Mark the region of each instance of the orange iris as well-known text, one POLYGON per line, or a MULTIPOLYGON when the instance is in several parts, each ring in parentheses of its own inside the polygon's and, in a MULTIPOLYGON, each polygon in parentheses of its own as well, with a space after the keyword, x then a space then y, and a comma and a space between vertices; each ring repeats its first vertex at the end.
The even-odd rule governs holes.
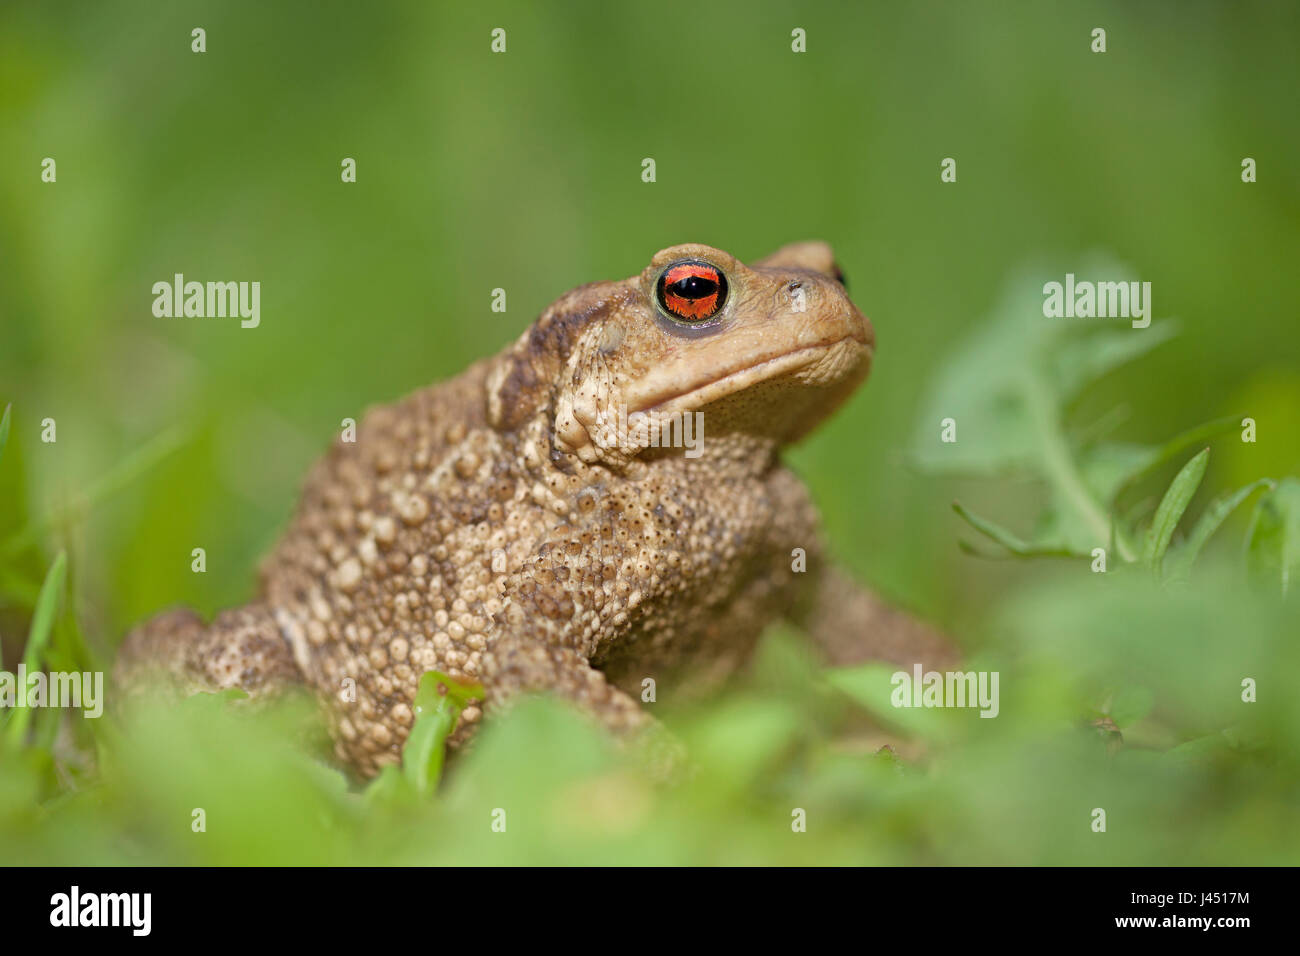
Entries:
POLYGON ((715 268, 704 263, 687 263, 671 267, 661 278, 662 300, 665 307, 676 316, 689 320, 698 320, 710 318, 719 308, 722 285, 721 273, 715 268))

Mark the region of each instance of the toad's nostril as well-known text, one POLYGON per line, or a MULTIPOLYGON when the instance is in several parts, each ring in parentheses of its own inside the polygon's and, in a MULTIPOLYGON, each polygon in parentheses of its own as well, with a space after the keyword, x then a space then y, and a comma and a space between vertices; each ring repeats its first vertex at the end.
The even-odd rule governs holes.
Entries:
POLYGON ((808 294, 805 290, 804 283, 801 279, 792 279, 787 281, 782 290, 776 294, 779 315, 787 311, 802 312, 807 311, 807 300, 808 294))

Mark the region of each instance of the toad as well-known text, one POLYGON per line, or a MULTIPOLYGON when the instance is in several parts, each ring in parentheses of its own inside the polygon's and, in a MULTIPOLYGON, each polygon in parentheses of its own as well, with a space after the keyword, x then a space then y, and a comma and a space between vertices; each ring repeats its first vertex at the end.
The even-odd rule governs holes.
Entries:
POLYGON ((159 669, 189 689, 241 688, 254 697, 297 683, 321 692, 339 757, 365 777, 400 759, 419 678, 428 670, 483 687, 484 700, 463 710, 449 745, 461 747, 488 713, 526 692, 556 693, 622 735, 644 728, 653 720, 639 701, 644 680, 653 679, 658 696, 706 692, 745 663, 767 624, 784 618, 804 630, 830 664, 872 659, 937 667, 954 658, 948 643, 929 627, 890 607, 829 564, 809 492, 779 456, 847 400, 868 373, 875 347, 872 326, 850 299, 830 247, 803 241, 748 265, 707 244, 665 248, 631 279, 585 284, 557 299, 514 344, 447 381, 366 413, 351 442, 342 435, 310 473, 289 530, 262 566, 259 598, 206 623, 190 610, 169 610, 129 633, 119 654, 118 677, 128 685, 159 669))

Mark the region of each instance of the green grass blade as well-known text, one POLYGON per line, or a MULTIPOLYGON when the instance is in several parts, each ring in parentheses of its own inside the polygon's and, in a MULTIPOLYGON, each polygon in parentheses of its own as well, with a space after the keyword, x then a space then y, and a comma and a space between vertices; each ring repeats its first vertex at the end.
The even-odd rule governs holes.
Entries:
POLYGON ((53 631, 53 623, 66 574, 67 557, 65 552, 61 551, 54 560, 43 582, 36 606, 24 655, 24 663, 30 671, 40 666, 46 644, 53 631))
POLYGON ((1209 451, 1208 447, 1195 455, 1176 475, 1161 501, 1145 538, 1142 556, 1143 563, 1154 570, 1160 567, 1176 527, 1186 508, 1199 486, 1204 475, 1208 461, 1209 451))
POLYGON ((0 459, 3 455, 10 431, 12 405, 10 402, 5 408, 2 416, 0 416, 0 459))
MULTIPOLYGON (((29 674, 39 669, 46 644, 52 631, 54 618, 62 592, 66 569, 66 552, 60 552, 47 574, 36 605, 22 662, 29 674)), ((25 706, 15 706, 6 729, 8 742, 16 747, 22 743, 31 715, 31 709, 25 706)), ((26 687, 17 687, 17 693, 25 697, 26 687)))
POLYGON ((1202 514, 1186 543, 1173 554, 1168 562, 1167 575, 1171 580, 1181 580, 1189 575, 1192 566, 1204 546, 1231 513, 1237 509, 1258 488, 1272 488, 1275 483, 1269 479, 1260 479, 1233 492, 1221 494, 1214 499, 1202 514))
POLYGON ((8 556, 17 553, 38 540, 42 534, 65 518, 70 511, 79 508, 88 508, 124 487, 140 475, 152 468, 184 443, 186 437, 177 427, 166 431, 147 442, 97 480, 89 484, 83 494, 71 505, 56 509, 39 519, 29 522, 6 541, 0 543, 0 556, 8 556))

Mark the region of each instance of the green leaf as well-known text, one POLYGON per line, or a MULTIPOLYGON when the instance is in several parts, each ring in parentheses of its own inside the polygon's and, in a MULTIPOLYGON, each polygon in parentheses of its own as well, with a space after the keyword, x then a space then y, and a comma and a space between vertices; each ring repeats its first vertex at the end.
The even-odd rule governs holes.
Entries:
POLYGON ((1185 579, 1190 573, 1191 567, 1206 543, 1232 512, 1238 507, 1256 490, 1263 487, 1272 488, 1275 483, 1269 479, 1260 479, 1233 492, 1222 493, 1214 499, 1202 514, 1186 543, 1175 551, 1166 562, 1166 576, 1171 580, 1185 579))
POLYGON ((1144 541, 1142 562, 1152 569, 1160 569, 1174 531, 1186 508, 1199 486, 1204 475, 1208 461, 1209 451, 1208 447, 1189 460, 1174 478, 1160 503, 1144 541))
MULTIPOLYGON (((62 591, 66 568, 66 552, 60 552, 47 573, 38 598, 30 627, 23 663, 28 673, 36 671, 40 668, 44 649, 51 633, 54 617, 62 591)), ((16 705, 11 715, 6 730, 8 742, 16 748, 22 744, 31 715, 31 708, 16 705)), ((27 689, 20 687, 17 694, 25 695, 27 689)))
MULTIPOLYGON (((1058 270, 1037 267, 1023 270, 1010 282, 991 319, 943 364, 914 433, 911 458, 918 466, 937 473, 988 475, 1016 473, 1042 480, 1048 488, 1050 504, 1031 539, 1024 540, 995 527, 976 527, 1016 556, 1085 554, 1111 540, 1110 494, 1128 475, 1148 464, 1158 452, 1140 448, 1118 460, 1093 446, 1095 438, 1081 444, 1083 453, 1066 437, 1065 408, 1094 380, 1167 340, 1175 330, 1168 322, 1154 329, 1116 328, 1103 322, 1044 317, 1043 279, 1061 275, 1058 270), (956 441, 942 441, 941 423, 950 418, 956 423, 956 441)), ((1078 264, 1078 271, 1122 279, 1132 271, 1103 256, 1078 264)), ((1123 528, 1113 539, 1121 559, 1132 562, 1137 557, 1123 528)))
POLYGON ((472 701, 484 699, 481 685, 463 685, 436 671, 429 671, 422 674, 414 701, 415 722, 404 747, 402 756, 404 777, 419 796, 427 796, 436 789, 444 761, 446 739, 450 736, 463 709, 472 701), (445 693, 440 691, 440 687, 445 687, 445 693))
MULTIPOLYGON (((1068 548, 1027 542, 1006 529, 969 511, 958 502, 954 501, 952 505, 954 511, 976 530, 997 543, 1017 557, 1040 557, 1044 556, 1065 557, 1079 556, 1068 548)), ((979 556, 994 557, 983 553, 968 545, 964 545, 963 550, 979 556)))
POLYGON ((1163 761, 1179 764, 1209 764, 1232 753, 1234 749, 1230 740, 1224 732, 1221 731, 1187 741, 1166 751, 1161 757, 1163 761))
POLYGON ((1154 705, 1154 693, 1146 686, 1128 685, 1115 694, 1106 712, 1120 729, 1124 729, 1144 718, 1150 713, 1154 705))
POLYGON ((1126 405, 1118 405, 1111 408, 1090 423, 1075 429, 1075 439, 1079 448, 1086 449, 1104 441, 1115 430, 1131 418, 1131 411, 1126 405))
POLYGON ((1078 453, 1080 471, 1085 482, 1101 501, 1111 503, 1115 502, 1119 490, 1127 484, 1134 473, 1145 470, 1158 450, 1147 445, 1121 442, 1098 442, 1078 453))
MULTIPOLYGON (((1043 315, 1044 280, 1059 279, 1063 271, 1037 262, 1019 270, 1007 284, 989 319, 941 363, 915 429, 910 457, 918 466, 934 472, 993 475, 1020 470, 1047 477, 1046 449, 1042 437, 1043 414, 1060 437, 1060 413, 1079 392, 1102 375, 1165 342, 1175 330, 1171 322, 1143 329, 1105 327, 1105 320, 1048 318, 1043 315), (957 442, 940 442, 940 423, 947 417, 957 421, 957 442)), ((1112 276, 1120 281, 1133 272, 1110 257, 1095 256, 1077 266, 1080 274, 1112 276)))
POLYGON ((1144 329, 1115 329, 1088 330, 1063 343, 1052 355, 1054 386, 1061 395, 1067 397, 1073 396, 1111 371, 1140 357, 1172 338, 1178 331, 1176 323, 1168 320, 1144 329))
POLYGON ((1021 555, 1028 553, 1031 546, 1022 539, 992 522, 974 515, 958 502, 954 501, 952 505, 953 510, 975 529, 996 542, 1014 554, 1021 555))
POLYGON ((978 326, 971 336, 938 365, 937 375, 915 426, 910 458, 928 472, 994 474, 1023 469, 1034 472, 1039 457, 1021 383, 1024 372, 1033 368, 1052 335, 1052 328, 1041 315, 1041 281, 1037 275, 1026 270, 1010 281, 989 321, 978 326), (957 442, 940 442, 941 422, 948 417, 957 420, 957 442))
POLYGON ((390 806, 415 802, 415 795, 410 781, 397 767, 390 764, 383 766, 379 773, 367 786, 363 793, 363 800, 369 807, 390 806))
POLYGON ((867 664, 845 668, 832 668, 825 671, 825 677, 830 686, 846 695, 882 723, 902 730, 919 738, 935 741, 950 737, 953 730, 953 715, 943 708, 912 707, 911 684, 903 691, 894 676, 901 672, 912 678, 912 670, 901 670, 895 665, 867 664), (901 697, 907 706, 894 706, 895 696, 901 697))
POLYGON ((1272 588, 1278 588, 1284 597, 1296 586, 1300 568, 1300 479, 1288 476, 1261 498, 1257 505, 1247 537, 1247 564, 1252 575, 1272 588))
POLYGON ((1112 503, 1117 502, 1126 492, 1163 465, 1191 446, 1203 443, 1238 427, 1242 416, 1236 415, 1213 420, 1185 431, 1158 448, 1148 450, 1144 456, 1135 456, 1130 470, 1116 485, 1108 500, 1112 503))

